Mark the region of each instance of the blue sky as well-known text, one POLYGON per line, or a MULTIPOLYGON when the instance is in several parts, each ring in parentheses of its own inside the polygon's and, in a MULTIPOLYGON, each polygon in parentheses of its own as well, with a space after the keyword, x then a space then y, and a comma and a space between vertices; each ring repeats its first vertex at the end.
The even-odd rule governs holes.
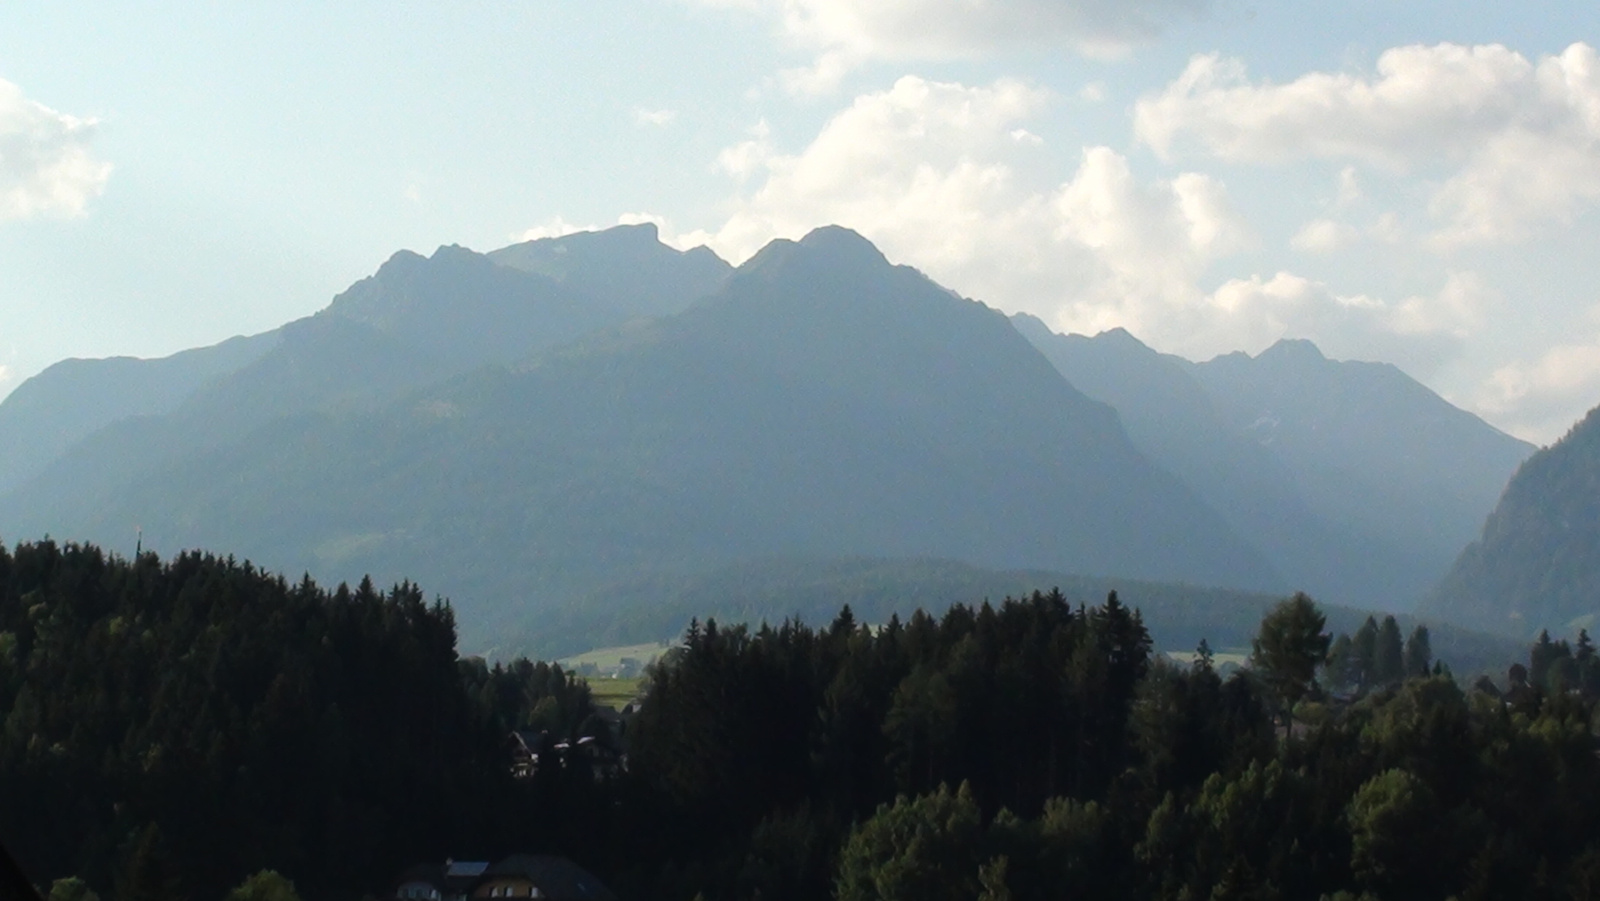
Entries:
POLYGON ((958 291, 1009 311, 1029 310, 1063 331, 1125 326, 1153 346, 1195 358, 1309 336, 1333 356, 1391 361, 1497 425, 1540 442, 1551 440, 1600 399, 1600 61, 1600 10, 1593 3, 1381 2, 1258 5, 1222 0, 688 0, 422 4, 390 1, 337 4, 59 3, 0 7, 0 393, 63 356, 158 355, 272 327, 315 310, 396 251, 457 243, 485 251, 529 236, 650 218, 677 245, 705 242, 736 263, 766 241, 837 221, 958 291))

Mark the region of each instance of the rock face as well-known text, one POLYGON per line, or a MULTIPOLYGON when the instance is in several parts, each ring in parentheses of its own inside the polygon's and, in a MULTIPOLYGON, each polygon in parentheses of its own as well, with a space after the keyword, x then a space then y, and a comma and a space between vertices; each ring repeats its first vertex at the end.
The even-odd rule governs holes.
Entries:
POLYGON ((1067 379, 1086 394, 1115 407, 1138 449, 1185 481, 1263 553, 1295 587, 1332 602, 1404 610, 1417 603, 1477 531, 1514 470, 1534 449, 1450 404, 1391 365, 1328 360, 1308 341, 1282 341, 1254 358, 1238 352, 1197 364, 1153 351, 1121 329, 1091 337, 1054 335, 1038 320, 1020 315, 1013 320, 1067 379))
POLYGON ((1545 628, 1562 635, 1593 627, 1600 610, 1600 408, 1591 412, 1557 443, 1533 455, 1520 467, 1482 529, 1479 539, 1468 546, 1424 603, 1423 611, 1476 627, 1528 637, 1545 628))
MULTIPOLYGON (((171 415, 122 423, 80 444, 1 505, 6 533, 83 537, 121 547, 140 524, 147 546, 166 550, 199 544, 231 550, 267 566, 326 577, 413 578, 454 598, 468 637, 479 638, 533 610, 626 578, 688 573, 771 555, 943 557, 991 566, 1040 568, 1277 590, 1288 587, 1271 565, 1196 493, 1135 450, 1111 409, 1080 394, 997 312, 949 293, 910 268, 891 266, 869 243, 844 229, 822 229, 799 242, 777 241, 737 270, 711 279, 716 291, 674 315, 639 320, 629 299, 600 302, 576 287, 596 280, 571 271, 558 280, 449 248, 429 259, 399 255, 320 314, 295 325, 272 353, 198 392, 171 415)), ((689 253, 679 257, 691 282, 715 269, 689 253)))

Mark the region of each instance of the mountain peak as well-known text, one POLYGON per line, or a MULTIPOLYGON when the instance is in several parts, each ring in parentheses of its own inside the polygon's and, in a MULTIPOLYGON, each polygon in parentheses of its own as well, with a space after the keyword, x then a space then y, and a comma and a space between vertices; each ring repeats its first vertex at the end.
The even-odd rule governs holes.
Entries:
POLYGON ((1285 338, 1278 341, 1258 355, 1255 359, 1262 360, 1308 363, 1326 361, 1327 359, 1316 345, 1308 339, 1295 339, 1285 338))
POLYGON ((1111 329, 1102 331, 1095 336, 1095 340, 1131 349, 1135 348, 1148 350, 1148 346, 1123 327, 1116 327, 1111 329))
POLYGON ((886 271, 894 267, 874 244, 855 231, 839 226, 825 226, 813 230, 800 240, 774 239, 738 268, 743 274, 759 273, 767 277, 780 277, 796 268, 814 271, 810 277, 834 281, 839 279, 856 280, 875 271, 886 271))
POLYGON ((830 225, 814 229, 799 241, 799 246, 832 254, 857 258, 879 264, 888 264, 887 259, 873 243, 854 230, 839 225, 830 225))

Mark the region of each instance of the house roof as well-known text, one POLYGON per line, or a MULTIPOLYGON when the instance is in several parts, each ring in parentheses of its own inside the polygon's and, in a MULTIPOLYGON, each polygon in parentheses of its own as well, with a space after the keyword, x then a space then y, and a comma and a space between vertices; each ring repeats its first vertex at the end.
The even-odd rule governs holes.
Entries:
POLYGON ((568 859, 554 856, 518 854, 507 858, 491 866, 484 874, 485 880, 500 878, 525 879, 537 886, 543 895, 551 901, 616 901, 616 896, 593 875, 568 859))
POLYGON ((482 876, 489 867, 489 861, 447 861, 445 873, 446 878, 451 879, 466 878, 470 879, 482 876))

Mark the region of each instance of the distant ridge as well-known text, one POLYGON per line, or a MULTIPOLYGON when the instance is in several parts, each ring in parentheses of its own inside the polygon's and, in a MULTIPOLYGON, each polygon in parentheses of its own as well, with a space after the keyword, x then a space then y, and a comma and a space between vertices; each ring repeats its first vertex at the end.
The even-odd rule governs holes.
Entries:
POLYGON ((1340 603, 1406 610, 1416 604, 1481 524, 1515 467, 1534 449, 1450 404, 1394 367, 1385 364, 1329 361, 1310 340, 1282 340, 1254 357, 1236 352, 1200 364, 1156 352, 1120 328, 1092 337, 1053 334, 1040 320, 1020 314, 1013 322, 1074 386, 1115 408, 1139 450, 1189 483, 1298 588, 1340 603))

